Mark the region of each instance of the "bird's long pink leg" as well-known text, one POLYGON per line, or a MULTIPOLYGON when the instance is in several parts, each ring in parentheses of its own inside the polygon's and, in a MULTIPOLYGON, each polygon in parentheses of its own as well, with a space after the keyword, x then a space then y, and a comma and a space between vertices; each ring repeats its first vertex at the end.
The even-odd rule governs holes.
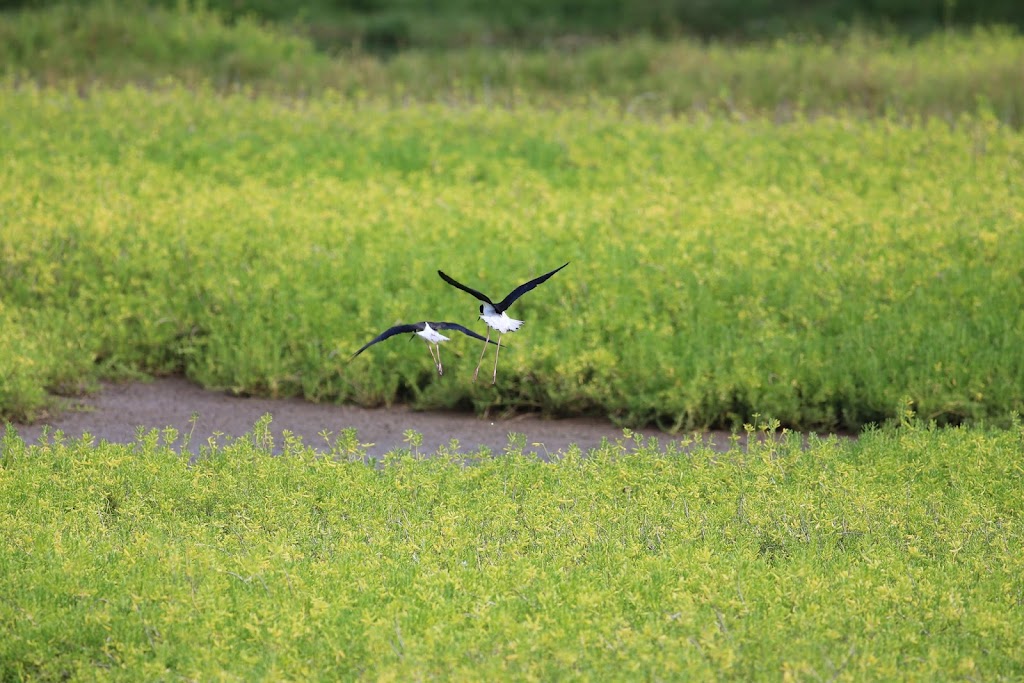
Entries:
POLYGON ((435 344, 436 351, 437 357, 437 365, 439 376, 443 375, 443 370, 441 361, 440 356, 440 348, 439 344, 435 344))
POLYGON ((489 343, 490 332, 490 328, 488 328, 487 335, 480 357, 478 361, 478 365, 474 372, 473 379, 474 383, 477 379, 480 366, 485 353, 487 348, 487 343, 489 343))
POLYGON ((439 356, 439 347, 438 350, 438 355, 435 357, 434 349, 428 341, 427 346, 431 356, 436 368, 437 368, 440 376, 442 373, 439 356))
POLYGON ((496 376, 498 360, 498 354, 500 351, 500 343, 502 336, 500 332, 497 345, 495 359, 494 369, 492 377, 492 385, 496 383, 496 376))

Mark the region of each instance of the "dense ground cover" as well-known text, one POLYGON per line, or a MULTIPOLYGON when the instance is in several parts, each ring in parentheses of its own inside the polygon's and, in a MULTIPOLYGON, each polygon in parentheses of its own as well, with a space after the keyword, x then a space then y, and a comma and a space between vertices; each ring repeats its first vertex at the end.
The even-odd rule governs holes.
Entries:
POLYGON ((399 104, 410 101, 467 101, 504 106, 528 101, 561 108, 592 96, 610 98, 632 113, 653 115, 699 111, 792 118, 793 111, 939 116, 951 121, 985 103, 998 118, 1018 127, 1024 120, 1024 38, 1007 30, 979 29, 971 33, 942 32, 916 42, 892 35, 885 37, 861 31, 830 39, 798 37, 745 45, 678 40, 665 43, 634 35, 611 42, 569 39, 529 49, 469 48, 443 51, 409 50, 381 59, 355 47, 330 56, 317 50, 313 41, 277 26, 243 19, 231 24, 208 10, 131 7, 97 4, 0 14, 0 65, 16 74, 53 85, 70 81, 83 90, 92 83, 153 85, 170 76, 187 83, 210 82, 222 90, 246 86, 267 93, 318 94, 329 88, 350 96, 386 97, 399 104))
POLYGON ((55 441, 29 448, 9 432, 0 447, 0 679, 206 678, 335 680, 353 678, 685 679, 1014 680, 1024 675, 1024 595, 1022 430, 926 429, 907 422, 900 430, 865 433, 859 441, 813 440, 805 451, 798 437, 719 454, 699 445, 610 443, 584 457, 572 449, 550 465, 517 452, 473 455, 467 468, 457 450, 426 459, 399 450, 382 467, 363 463, 356 434, 337 435, 331 457, 318 456, 292 440, 281 457, 271 457, 266 421, 244 439, 210 448, 192 467, 171 448, 178 435, 150 433, 131 446, 55 441))
POLYGON ((412 47, 449 48, 470 45, 505 45, 534 46, 567 37, 586 40, 645 33, 665 37, 691 36, 731 40, 771 39, 794 34, 835 35, 856 26, 920 35, 939 30, 999 24, 1024 28, 1024 7, 1014 0, 975 0, 971 2, 884 0, 780 0, 753 2, 746 0, 668 0, 629 2, 618 0, 508 0, 498 3, 475 0, 433 0, 427 3, 410 0, 296 0, 288 3, 275 0, 74 0, 0 0, 0 9, 43 8, 47 11, 112 10, 129 15, 167 8, 208 7, 230 21, 271 21, 290 31, 312 36, 321 49, 347 48, 355 43, 380 52, 412 47))
POLYGON ((376 404, 405 398, 423 406, 606 414, 634 424, 651 421, 673 428, 738 423, 757 410, 796 426, 855 427, 892 416, 906 397, 929 419, 1006 419, 1023 405, 1024 336, 1024 135, 983 114, 947 122, 827 117, 778 125, 765 120, 635 118, 597 101, 562 111, 381 103, 330 96, 296 100, 268 99, 178 88, 98 90, 89 94, 6 84, 0 104, 0 217, 0 367, 0 410, 5 416, 28 417, 46 407, 46 392, 76 392, 100 376, 181 372, 204 385, 252 393, 376 404), (476 301, 439 280, 437 268, 496 293, 566 261, 573 264, 513 309, 528 324, 512 340, 495 388, 468 382, 477 347, 460 339, 448 346, 449 373, 438 379, 422 346, 392 341, 346 365, 347 356, 380 330, 397 322, 446 318, 474 325, 476 301))
MULTIPOLYGON (((574 450, 547 464, 521 454, 512 439, 507 454, 418 453, 416 435, 381 467, 366 463, 355 433, 338 434, 333 453, 316 455, 291 438, 275 459, 265 421, 235 444, 210 444, 194 466, 175 454, 176 433, 142 435, 132 446, 56 441, 29 448, 9 432, 0 447, 0 679, 157 678, 637 678, 1018 679, 1024 675, 1022 520, 1024 366, 1024 109, 1024 39, 1004 30, 938 34, 916 43, 864 34, 741 46, 632 38, 605 44, 578 35, 547 44, 543 27, 530 27, 533 50, 408 51, 381 60, 356 48, 331 57, 295 31, 201 10, 103 2, 0 14, 0 271, 0 418, 36 418, 52 407, 51 395, 83 392, 100 378, 181 372, 206 387, 315 400, 603 415, 675 428, 741 424, 760 412, 799 426, 855 428, 892 417, 901 428, 866 432, 857 442, 789 440, 716 454, 701 445, 609 444, 586 457, 574 450), (468 382, 479 348, 459 338, 443 350, 447 375, 439 379, 420 343, 387 342, 346 365, 348 355, 387 325, 427 318, 475 322, 475 301, 438 280, 436 268, 496 294, 570 259, 573 264, 511 311, 528 322, 504 354, 497 387, 468 382), (928 420, 998 422, 1009 430, 923 428, 907 419, 908 402, 928 420)), ((402 14, 383 15, 380 36, 400 34, 402 14)), ((236 10, 284 7, 284 3, 230 2, 236 10)))

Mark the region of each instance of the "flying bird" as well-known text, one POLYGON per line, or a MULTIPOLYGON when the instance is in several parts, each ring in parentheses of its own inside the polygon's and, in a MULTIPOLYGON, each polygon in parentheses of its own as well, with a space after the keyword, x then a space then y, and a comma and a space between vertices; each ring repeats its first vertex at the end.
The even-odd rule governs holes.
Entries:
POLYGON ((457 330, 471 337, 487 342, 489 340, 475 332, 461 325, 451 322, 430 322, 425 321, 421 322, 396 325, 384 331, 353 354, 350 361, 369 347, 396 335, 406 333, 414 333, 425 340, 439 375, 444 375, 440 357, 440 343, 449 341, 449 337, 442 335, 438 330, 457 330))
POLYGON ((518 286, 499 303, 495 303, 488 297, 482 293, 458 282, 438 269, 439 276, 449 284, 472 295, 482 302, 479 308, 481 320, 485 322, 488 327, 488 333, 473 378, 475 382, 490 338, 491 330, 496 330, 499 334, 495 358, 494 371, 492 377, 492 385, 496 382, 498 356, 501 346, 501 334, 517 331, 524 322, 507 316, 506 310, 519 298, 547 280, 560 270, 569 265, 568 261, 563 266, 518 286))

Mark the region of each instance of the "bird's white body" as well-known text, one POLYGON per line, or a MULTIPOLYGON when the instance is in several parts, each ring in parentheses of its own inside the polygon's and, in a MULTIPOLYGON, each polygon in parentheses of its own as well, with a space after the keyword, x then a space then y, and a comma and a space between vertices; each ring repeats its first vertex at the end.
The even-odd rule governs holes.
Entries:
POLYGON ((492 385, 496 382, 498 356, 501 346, 501 339, 503 334, 517 331, 522 326, 523 321, 511 318, 505 312, 517 299, 546 281, 569 264, 567 263, 558 268, 518 286, 503 299, 496 303, 486 295, 451 278, 442 271, 438 270, 438 275, 447 283, 473 296, 483 304, 479 306, 480 318, 489 328, 477 367, 473 376, 475 382, 490 339, 491 330, 498 331, 497 347, 495 353, 495 363, 492 375, 492 385))
POLYGON ((521 327, 523 321, 510 318, 504 311, 499 314, 491 304, 483 304, 481 307, 481 313, 480 318, 489 327, 503 334, 516 331, 521 327))
POLYGON ((438 344, 450 340, 450 338, 443 335, 436 330, 432 328, 429 324, 425 324, 424 329, 416 332, 416 334, 420 336, 430 343, 438 344))
POLYGON ((353 354, 352 359, 373 345, 391 338, 399 334, 412 333, 425 341, 439 374, 443 374, 443 369, 440 357, 440 343, 447 342, 450 338, 442 334, 439 330, 455 330, 461 333, 488 343, 489 339, 457 323, 442 321, 428 322, 423 322, 399 324, 391 327, 378 335, 353 354))

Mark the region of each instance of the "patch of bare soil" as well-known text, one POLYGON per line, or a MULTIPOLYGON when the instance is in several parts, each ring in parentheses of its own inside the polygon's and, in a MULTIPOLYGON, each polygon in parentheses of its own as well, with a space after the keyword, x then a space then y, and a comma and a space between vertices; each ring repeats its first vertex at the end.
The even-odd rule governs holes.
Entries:
MULTIPOLYGON (((456 438, 461 452, 468 453, 485 448, 497 454, 509 445, 509 432, 525 434, 525 452, 534 452, 543 457, 566 449, 573 443, 585 451, 599 445, 603 439, 623 439, 622 429, 605 420, 582 418, 551 420, 528 414, 507 419, 486 419, 460 413, 440 412, 417 412, 404 407, 370 409, 326 404, 315 404, 298 399, 237 398, 222 392, 205 390, 180 377, 172 377, 145 383, 105 384, 101 393, 74 402, 63 414, 34 425, 14 425, 20 436, 30 443, 36 443, 45 426, 62 431, 67 438, 76 439, 88 432, 98 441, 133 443, 139 426, 149 429, 175 428, 183 435, 191 432, 189 448, 194 454, 218 432, 218 443, 249 433, 257 419, 269 412, 273 417, 271 428, 278 451, 283 444, 282 433, 285 429, 302 438, 303 443, 324 451, 329 448, 320 432, 330 432, 332 441, 343 428, 355 428, 360 442, 374 444, 366 450, 373 458, 406 446, 404 431, 412 429, 424 435, 420 453, 433 453, 456 438), (192 415, 198 415, 193 428, 192 415)), ((729 447, 729 433, 709 432, 704 439, 723 451, 729 447)), ((650 429, 636 430, 646 437, 656 436, 662 445, 682 437, 650 429)))

